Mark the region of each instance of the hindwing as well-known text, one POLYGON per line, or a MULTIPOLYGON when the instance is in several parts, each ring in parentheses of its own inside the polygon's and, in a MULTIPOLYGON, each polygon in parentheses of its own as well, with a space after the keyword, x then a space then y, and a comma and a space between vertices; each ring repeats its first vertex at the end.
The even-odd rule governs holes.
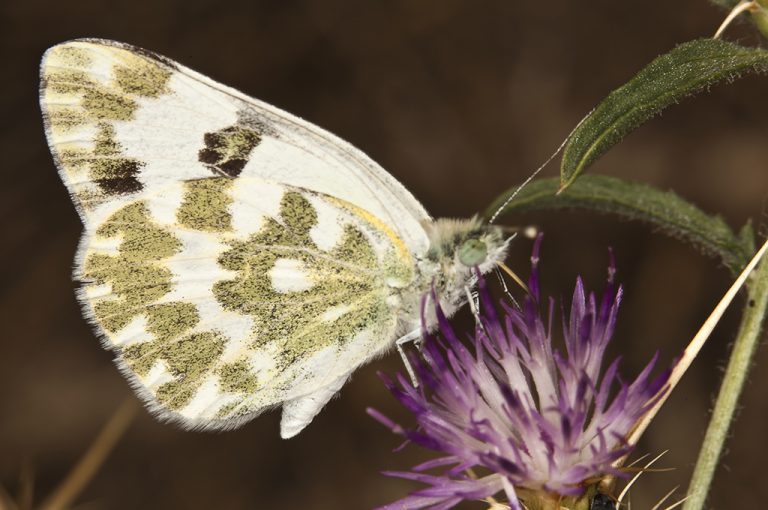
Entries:
POLYGON ((319 193, 259 179, 212 178, 181 182, 124 204, 103 221, 87 230, 78 259, 77 278, 83 282, 79 298, 108 348, 115 351, 121 369, 160 415, 191 427, 216 428, 236 426, 266 408, 310 394, 348 376, 356 367, 391 346, 397 324, 397 301, 393 290, 411 283, 415 263, 397 235, 369 213, 345 201, 319 193))

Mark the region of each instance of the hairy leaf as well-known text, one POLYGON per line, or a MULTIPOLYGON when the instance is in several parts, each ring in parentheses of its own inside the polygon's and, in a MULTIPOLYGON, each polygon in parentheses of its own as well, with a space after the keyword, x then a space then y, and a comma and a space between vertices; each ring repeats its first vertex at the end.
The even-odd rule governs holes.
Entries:
POLYGON ((629 133, 659 113, 666 107, 719 81, 736 79, 743 72, 763 72, 768 70, 768 51, 744 47, 725 41, 709 39, 700 39, 679 45, 670 52, 657 58, 627 83, 609 94, 581 124, 572 133, 565 147, 561 164, 561 189, 569 187, 581 173, 629 133))
MULTIPOLYGON (((648 185, 606 176, 584 176, 563 192, 556 194, 559 185, 558 178, 543 179, 530 183, 505 207, 501 214, 520 213, 545 210, 576 208, 614 214, 623 218, 647 222, 669 235, 689 242, 709 255, 718 257, 734 274, 738 274, 753 254, 754 246, 751 226, 745 226, 738 236, 719 216, 710 216, 672 192, 658 190, 648 185)), ((513 189, 499 197, 486 212, 486 217, 491 217, 514 191, 513 189)))

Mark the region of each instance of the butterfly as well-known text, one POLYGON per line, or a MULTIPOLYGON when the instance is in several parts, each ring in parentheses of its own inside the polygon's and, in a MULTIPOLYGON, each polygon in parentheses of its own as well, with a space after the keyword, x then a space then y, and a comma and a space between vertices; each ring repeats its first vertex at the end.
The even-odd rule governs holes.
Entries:
POLYGON ((359 150, 315 125, 218 83, 167 58, 124 43, 81 38, 49 48, 42 61, 40 99, 46 134, 54 160, 85 227, 75 261, 78 300, 104 346, 115 354, 116 365, 155 416, 191 429, 232 429, 270 408, 282 405, 281 437, 288 438, 299 433, 337 392, 358 367, 420 333, 420 300, 434 288, 447 315, 464 304, 478 272, 486 273, 504 258, 508 243, 501 228, 474 220, 433 219, 406 188, 359 150))

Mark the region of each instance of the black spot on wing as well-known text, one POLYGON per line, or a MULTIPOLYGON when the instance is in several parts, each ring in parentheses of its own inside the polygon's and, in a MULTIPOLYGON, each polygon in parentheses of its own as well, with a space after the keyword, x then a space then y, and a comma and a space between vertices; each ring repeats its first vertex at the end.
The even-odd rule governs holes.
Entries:
POLYGON ((219 167, 223 172, 231 177, 235 177, 239 175, 246 164, 248 160, 242 159, 231 159, 219 165, 219 167))
POLYGON ((253 128, 237 124, 215 132, 206 133, 203 138, 204 146, 198 153, 198 159, 216 174, 234 178, 240 174, 247 163, 251 153, 261 140, 261 134, 253 128))
POLYGON ((206 148, 200 150, 198 154, 199 161, 207 165, 215 165, 219 160, 219 154, 214 150, 210 148, 206 148))
POLYGON ((107 123, 99 123, 92 156, 86 159, 89 165, 89 176, 98 186, 101 191, 108 195, 122 194, 140 191, 143 187, 142 183, 137 178, 145 163, 137 159, 124 156, 122 152, 122 147, 116 138, 114 127, 107 123))
POLYGON ((134 193, 143 190, 143 184, 134 176, 127 176, 125 177, 120 177, 101 179, 96 180, 95 182, 104 193, 110 195, 118 195, 134 193))

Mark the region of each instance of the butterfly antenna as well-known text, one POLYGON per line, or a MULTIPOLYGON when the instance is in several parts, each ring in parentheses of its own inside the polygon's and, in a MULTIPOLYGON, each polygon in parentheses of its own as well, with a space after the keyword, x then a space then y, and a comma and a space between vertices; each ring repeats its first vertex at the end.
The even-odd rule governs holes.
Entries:
POLYGON ((494 222, 502 212, 519 193, 524 188, 561 152, 575 131, 579 128, 592 112, 593 110, 583 117, 567 136, 553 154, 541 165, 521 184, 514 191, 492 215, 488 222, 489 224, 493 224, 494 222))
POLYGON ((657 461, 669 451, 665 450, 650 461, 639 471, 634 475, 623 489, 619 495, 616 501, 617 508, 621 503, 623 499, 628 493, 633 484, 634 484, 641 475, 657 461))
POLYGON ((662 504, 680 487, 678 486, 680 485, 676 486, 671 490, 656 503, 651 509, 652 510, 659 510, 662 504))

